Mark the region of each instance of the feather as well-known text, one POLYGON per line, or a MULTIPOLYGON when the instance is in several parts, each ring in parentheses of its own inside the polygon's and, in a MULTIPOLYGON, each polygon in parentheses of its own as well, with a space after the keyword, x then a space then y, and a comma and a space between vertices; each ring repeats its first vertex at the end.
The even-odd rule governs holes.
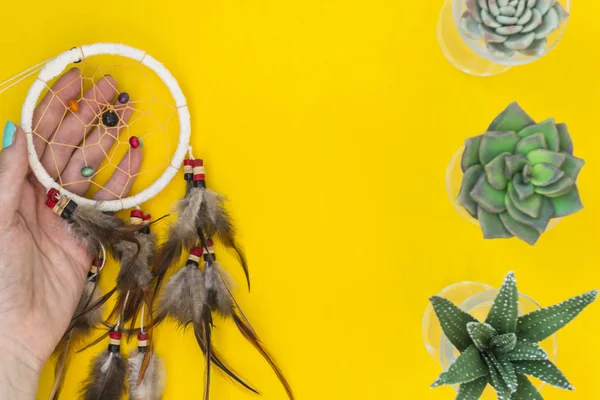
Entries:
POLYGON ((166 380, 166 373, 162 359, 155 354, 151 353, 149 363, 145 375, 138 385, 138 378, 146 352, 140 352, 136 350, 130 356, 128 363, 128 373, 129 395, 129 400, 161 400, 164 391, 166 380))
POLYGON ((127 362, 123 356, 118 352, 112 352, 107 350, 99 354, 96 358, 93 363, 91 372, 84 384, 82 389, 81 398, 85 400, 120 400, 125 392, 125 384, 127 369, 127 362))
POLYGON ((97 254, 103 245, 114 256, 116 253, 115 245, 119 242, 126 241, 138 244, 134 234, 138 230, 144 226, 135 226, 127 225, 118 217, 114 215, 101 212, 94 206, 87 206, 83 205, 76 208, 69 218, 71 231, 78 237, 82 238, 87 243, 89 254, 97 254))
POLYGON ((178 261, 184 249, 192 248, 197 240, 195 220, 200 211, 203 199, 203 191, 197 190, 193 190, 183 199, 177 202, 176 208, 179 217, 176 222, 170 225, 168 236, 165 242, 159 246, 154 260, 152 272, 157 278, 155 295, 159 290, 165 275, 171 265, 178 261))
POLYGON ((210 393, 211 377, 212 348, 212 343, 211 320, 210 313, 206 311, 207 316, 204 321, 204 334, 206 346, 205 359, 205 383, 204 400, 209 400, 210 393))
POLYGON ((177 321, 180 326, 185 326, 191 322, 200 323, 202 313, 205 303, 206 297, 203 272, 192 264, 188 264, 174 274, 166 285, 163 293, 159 301, 159 315, 167 315, 177 321))
POLYGON ((269 364, 277 376, 284 388, 290 400, 294 400, 294 396, 291 387, 280 369, 272 357, 261 342, 257 335, 254 332, 251 327, 249 327, 241 316, 237 312, 233 314, 233 320, 241 333, 257 350, 269 364))
POLYGON ((225 197, 209 189, 196 188, 196 190, 205 192, 203 196, 204 201, 197 220, 197 229, 201 230, 208 238, 215 236, 228 248, 232 249, 236 254, 245 274, 249 291, 250 289, 250 282, 249 271, 245 255, 242 249, 237 243, 235 238, 236 232, 232 219, 224 206, 225 197))
POLYGON ((207 303, 212 311, 215 311, 224 316, 229 316, 233 313, 234 307, 230 293, 224 277, 229 277, 221 267, 218 261, 210 262, 206 262, 205 273, 205 284, 207 296, 207 303))

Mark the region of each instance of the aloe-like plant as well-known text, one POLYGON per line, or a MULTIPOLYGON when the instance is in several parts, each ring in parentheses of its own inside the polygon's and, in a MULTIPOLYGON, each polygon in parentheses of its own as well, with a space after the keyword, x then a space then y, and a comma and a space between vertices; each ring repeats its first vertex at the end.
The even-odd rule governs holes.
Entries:
POLYGON ((477 219, 486 239, 517 237, 532 245, 536 243, 552 218, 563 217, 583 209, 576 183, 580 171, 585 162, 573 155, 573 144, 566 124, 556 124, 552 118, 536 124, 517 103, 511 103, 491 124, 485 134, 466 139, 461 161, 463 176, 457 202, 472 216, 477 219))
POLYGON ((491 55, 500 59, 511 59, 517 52, 529 56, 537 56, 543 54, 548 44, 547 36, 559 28, 562 23, 568 19, 569 15, 562 5, 555 0, 466 0, 467 11, 465 11, 461 19, 460 28, 465 35, 476 40, 484 40, 487 48, 491 55))
POLYGON ((514 273, 509 271, 485 321, 481 323, 473 317, 442 297, 432 296, 430 300, 445 335, 452 344, 459 350, 460 354, 453 364, 435 380, 431 387, 446 385, 460 385, 456 400, 478 400, 489 383, 494 388, 499 400, 529 400, 544 399, 526 376, 532 376, 559 388, 574 391, 573 387, 557 367, 549 360, 546 351, 537 344, 549 337, 570 322, 587 306, 597 299, 598 291, 594 290, 550 307, 537 310, 525 315, 519 316, 518 307, 518 293, 514 273))

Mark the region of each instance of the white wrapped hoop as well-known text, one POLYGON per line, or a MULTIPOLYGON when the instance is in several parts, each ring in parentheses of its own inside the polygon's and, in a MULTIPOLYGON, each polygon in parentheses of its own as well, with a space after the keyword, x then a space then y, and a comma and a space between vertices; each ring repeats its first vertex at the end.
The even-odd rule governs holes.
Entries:
POLYGON ((164 65, 143 51, 122 44, 104 43, 97 43, 71 49, 61 54, 48 62, 40 72, 37 79, 30 88, 22 109, 21 125, 26 134, 29 159, 29 163, 35 176, 46 189, 55 188, 80 205, 96 205, 100 211, 113 212, 134 207, 147 201, 155 196, 164 189, 178 172, 188 150, 191 130, 190 115, 185 96, 174 77, 164 65), (81 61, 86 58, 97 55, 116 55, 135 60, 155 72, 168 88, 175 102, 177 109, 180 130, 177 148, 169 164, 161 176, 149 186, 134 196, 114 200, 102 201, 96 201, 79 196, 61 187, 47 172, 42 165, 36 152, 33 140, 33 116, 38 100, 46 87, 46 83, 61 74, 70 63, 81 61))

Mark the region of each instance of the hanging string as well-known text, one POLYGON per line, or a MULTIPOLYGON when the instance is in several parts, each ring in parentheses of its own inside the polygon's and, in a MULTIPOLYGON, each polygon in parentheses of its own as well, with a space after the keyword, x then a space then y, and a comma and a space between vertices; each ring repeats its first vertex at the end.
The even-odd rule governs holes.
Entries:
POLYGON ((104 246, 101 242, 100 244, 102 252, 102 263, 95 273, 88 278, 88 281, 91 281, 97 277, 100 272, 104 267, 106 263, 106 256, 107 256, 105 247, 104 246))
MULTIPOLYGON (((118 318, 114 328, 114 331, 118 331, 121 322, 121 318, 119 315, 119 318, 118 318)), ((130 293, 130 291, 127 291, 125 299, 123 305, 123 309, 126 307, 130 293)))
POLYGON ((27 69, 0 83, 0 94, 13 87, 29 77, 34 74, 38 72, 50 59, 41 62, 27 69))
POLYGON ((142 304, 141 317, 140 327, 140 331, 143 335, 145 333, 144 330, 144 322, 145 308, 145 304, 142 304))
POLYGON ((194 156, 193 155, 193 148, 190 144, 188 147, 188 151, 189 157, 191 160, 195 160, 194 156))

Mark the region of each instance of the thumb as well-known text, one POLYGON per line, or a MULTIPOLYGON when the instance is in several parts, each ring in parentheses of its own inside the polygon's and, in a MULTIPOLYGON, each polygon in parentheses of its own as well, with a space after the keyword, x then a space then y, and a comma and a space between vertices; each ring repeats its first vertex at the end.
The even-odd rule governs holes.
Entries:
POLYGON ((28 159, 26 139, 23 131, 9 120, 5 126, 2 138, 2 151, 0 151, 0 209, 7 211, 4 216, 11 218, 18 208, 22 190, 28 170, 28 159))

